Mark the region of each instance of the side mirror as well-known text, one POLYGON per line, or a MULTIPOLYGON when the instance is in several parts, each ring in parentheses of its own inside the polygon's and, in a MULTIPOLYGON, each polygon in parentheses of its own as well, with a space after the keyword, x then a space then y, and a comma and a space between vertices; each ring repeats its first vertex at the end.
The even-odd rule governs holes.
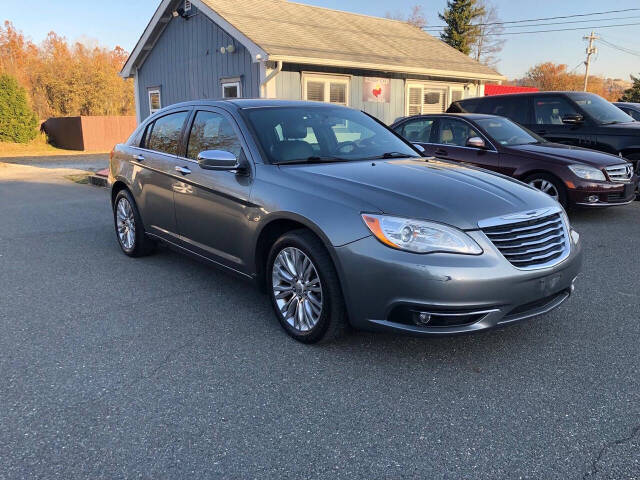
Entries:
POLYGON ((198 163, 202 169, 211 170, 226 171, 237 170, 240 166, 237 157, 231 152, 220 150, 206 150, 199 153, 197 157, 198 163))
POLYGON ((412 144, 421 154, 425 154, 426 150, 423 146, 417 143, 412 143, 412 144))
POLYGON ((482 138, 478 137, 472 137, 467 140, 466 146, 468 147, 480 149, 485 149, 486 147, 485 141, 482 138))
POLYGON ((582 115, 576 114, 574 115, 565 115, 561 117, 562 122, 565 124, 571 125, 575 125, 580 124, 584 122, 584 118, 582 115))

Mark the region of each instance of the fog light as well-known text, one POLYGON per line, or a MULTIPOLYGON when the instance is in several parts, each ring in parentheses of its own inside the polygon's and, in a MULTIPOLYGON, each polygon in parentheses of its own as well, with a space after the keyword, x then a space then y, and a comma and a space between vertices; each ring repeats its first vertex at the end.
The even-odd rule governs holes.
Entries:
POLYGON ((414 316, 414 320, 416 324, 420 326, 424 326, 428 325, 431 321, 431 314, 423 312, 419 312, 414 316))
POLYGON ((595 203, 599 201, 599 199, 598 195, 591 195, 587 197, 587 201, 590 203, 595 203))

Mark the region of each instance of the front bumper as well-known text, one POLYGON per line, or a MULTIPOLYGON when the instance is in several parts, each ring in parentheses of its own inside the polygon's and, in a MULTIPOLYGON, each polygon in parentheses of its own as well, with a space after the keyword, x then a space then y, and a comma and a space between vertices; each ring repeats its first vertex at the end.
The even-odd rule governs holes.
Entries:
POLYGON ((574 282, 582 267, 582 253, 580 243, 571 245, 571 253, 564 261, 553 267, 537 270, 519 270, 509 263, 481 231, 469 232, 485 251, 479 256, 447 254, 413 254, 392 249, 383 245, 372 236, 335 249, 351 323, 354 327, 367 330, 396 330, 418 335, 445 335, 480 331, 505 325, 548 312, 563 303, 572 294, 574 282), (416 312, 430 312, 438 325, 417 325, 413 320, 416 312))
POLYGON ((635 200, 638 187, 638 177, 634 176, 629 183, 595 182, 583 181, 567 186, 568 199, 570 204, 582 207, 588 207, 592 208, 616 206, 629 204, 635 200))

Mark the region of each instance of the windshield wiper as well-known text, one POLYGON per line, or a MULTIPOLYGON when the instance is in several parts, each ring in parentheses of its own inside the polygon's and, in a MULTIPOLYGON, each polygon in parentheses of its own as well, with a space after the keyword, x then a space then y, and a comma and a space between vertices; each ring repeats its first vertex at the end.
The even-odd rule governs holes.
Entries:
POLYGON ((400 152, 387 152, 380 155, 375 156, 367 158, 367 160, 382 159, 405 158, 422 158, 422 157, 415 155, 408 154, 400 152))
POLYGON ((310 157, 298 159, 294 159, 289 161, 281 161, 276 163, 279 165, 299 164, 312 163, 322 163, 345 162, 350 161, 349 159, 338 157, 328 156, 324 157, 320 156, 310 156, 310 157))

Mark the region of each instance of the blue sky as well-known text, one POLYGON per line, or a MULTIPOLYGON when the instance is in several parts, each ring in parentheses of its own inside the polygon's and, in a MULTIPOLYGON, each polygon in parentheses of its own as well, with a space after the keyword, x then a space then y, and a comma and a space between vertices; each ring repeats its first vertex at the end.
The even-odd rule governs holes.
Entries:
MULTIPOLYGON (((79 0, 0 0, 0 21, 9 20, 35 42, 41 41, 49 31, 53 30, 71 40, 84 39, 95 39, 107 46, 119 45, 130 51, 136 42, 158 4, 160 0, 113 0, 107 1, 79 0)), ((600 18, 616 19, 611 21, 529 28, 525 30, 580 27, 581 30, 531 35, 518 35, 508 36, 498 69, 509 78, 522 76, 531 65, 544 61, 569 64, 570 69, 583 72, 583 66, 578 64, 584 60, 586 43, 581 38, 593 28, 611 43, 635 50, 640 50, 636 43, 640 35, 640 25, 598 30, 597 25, 628 23, 640 23, 640 11, 605 15, 600 18)), ((502 21, 556 16, 640 7, 638 0, 620 0, 605 2, 598 0, 493 0, 502 21)), ((393 2, 378 0, 303 0, 304 3, 384 17, 385 13, 405 13, 415 4, 422 4, 430 25, 441 25, 436 13, 443 10, 447 0, 394 0, 393 2)), ((628 78, 629 73, 640 74, 640 57, 621 52, 601 44, 593 65, 593 72, 616 78, 628 78)))

